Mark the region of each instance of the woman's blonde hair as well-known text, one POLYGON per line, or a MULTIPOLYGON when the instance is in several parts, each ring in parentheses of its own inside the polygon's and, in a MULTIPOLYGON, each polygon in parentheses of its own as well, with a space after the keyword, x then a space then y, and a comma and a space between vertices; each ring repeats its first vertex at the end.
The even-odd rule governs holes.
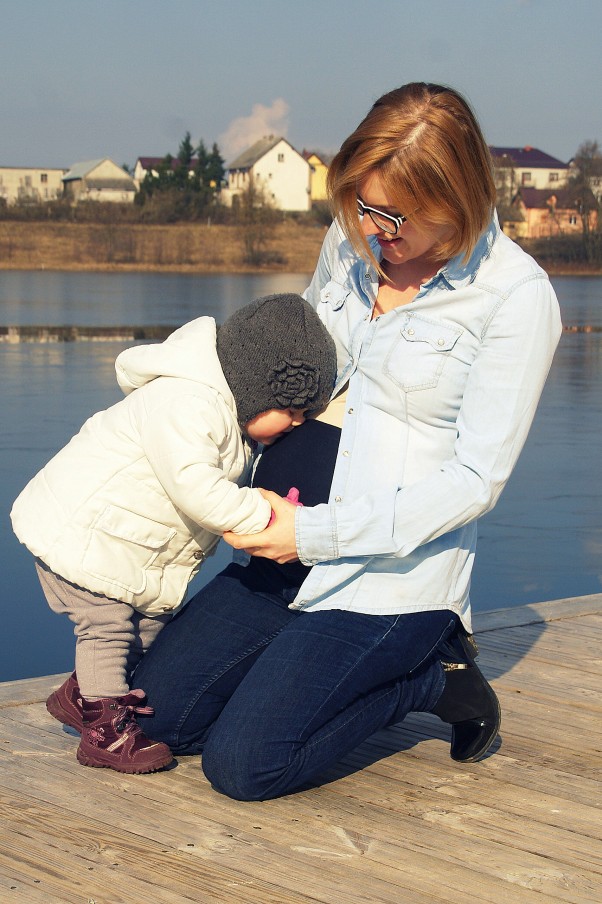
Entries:
POLYGON ((366 117, 346 140, 330 165, 328 176, 328 190, 334 214, 340 218, 345 232, 357 251, 380 269, 360 226, 356 202, 359 184, 370 175, 377 174, 383 182, 392 204, 420 230, 442 225, 452 226, 453 234, 435 249, 438 259, 447 260, 462 253, 466 262, 492 216, 496 195, 490 154, 477 121, 467 101, 457 92, 449 87, 425 83, 410 83, 386 94, 377 100, 366 117))

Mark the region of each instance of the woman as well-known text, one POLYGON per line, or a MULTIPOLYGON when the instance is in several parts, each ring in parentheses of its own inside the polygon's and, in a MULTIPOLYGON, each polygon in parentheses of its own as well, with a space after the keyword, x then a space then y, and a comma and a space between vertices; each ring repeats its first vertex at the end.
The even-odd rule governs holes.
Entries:
POLYGON ((524 444, 561 332, 558 304, 545 272, 501 232, 494 213, 495 190, 487 146, 467 102, 452 89, 428 84, 409 84, 382 97, 342 147, 330 167, 329 184, 336 219, 326 238, 307 296, 336 340, 339 369, 334 403, 326 410, 330 424, 309 421, 263 456, 254 484, 279 490, 266 493, 277 519, 263 534, 225 539, 255 556, 247 569, 234 564, 199 593, 162 633, 135 675, 157 711, 147 731, 181 753, 203 751, 203 770, 218 790, 238 799, 266 799, 297 790, 378 729, 399 722, 410 711, 431 711, 452 725, 451 756, 458 761, 477 761, 491 747, 500 724, 498 700, 475 664, 470 621, 469 584, 476 543, 476 520, 494 506, 524 444), (300 488, 301 508, 280 498, 292 484, 300 488))

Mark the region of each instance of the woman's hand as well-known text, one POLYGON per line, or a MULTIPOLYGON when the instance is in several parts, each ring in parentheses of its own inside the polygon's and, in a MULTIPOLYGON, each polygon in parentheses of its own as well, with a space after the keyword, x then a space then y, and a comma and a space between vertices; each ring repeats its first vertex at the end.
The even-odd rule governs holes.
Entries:
POLYGON ((235 549, 242 549, 252 555, 269 558, 281 564, 297 561, 298 557, 295 540, 295 511, 297 506, 273 492, 260 489, 261 493, 270 504, 275 515, 275 520, 263 532, 244 535, 226 531, 223 535, 224 540, 235 549))

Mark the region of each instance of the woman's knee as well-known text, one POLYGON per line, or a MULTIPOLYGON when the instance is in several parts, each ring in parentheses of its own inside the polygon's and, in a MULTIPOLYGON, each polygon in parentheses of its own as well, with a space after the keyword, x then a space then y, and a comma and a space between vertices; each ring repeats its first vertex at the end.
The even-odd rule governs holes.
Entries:
POLYGON ((263 783, 257 780, 249 758, 244 752, 239 749, 237 754, 230 748, 224 748, 209 741, 205 746, 202 758, 202 766, 204 774, 215 790, 233 799, 244 801, 251 801, 264 799, 264 793, 263 783))
POLYGON ((287 775, 291 757, 283 756, 284 762, 274 753, 274 742, 260 733, 249 731, 249 726, 235 726, 232 731, 216 725, 203 749, 202 766, 205 775, 215 790, 234 799, 244 801, 264 800, 280 796, 287 791, 287 775))

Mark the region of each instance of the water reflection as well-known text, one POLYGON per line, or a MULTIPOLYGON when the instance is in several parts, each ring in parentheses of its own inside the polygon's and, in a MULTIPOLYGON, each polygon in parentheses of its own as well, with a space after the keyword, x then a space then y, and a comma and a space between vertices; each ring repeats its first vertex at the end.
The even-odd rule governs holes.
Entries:
MULTIPOLYGON (((602 589, 601 467, 599 461, 602 418, 602 333, 570 333, 563 335, 531 434, 512 479, 496 508, 482 521, 472 592, 474 609, 481 610, 598 592, 602 589)), ((2 546, 3 581, 0 602, 5 617, 0 642, 0 681, 68 670, 72 665, 73 641, 70 624, 49 612, 34 575, 31 557, 13 536, 7 513, 21 487, 78 428, 87 416, 121 397, 114 378, 114 361, 124 343, 79 343, 0 345, 3 380, 0 412, 3 428, 0 449, 0 539, 2 546)), ((304 289, 308 275, 210 277, 137 274, 0 274, 0 324, 139 324, 179 323, 208 312, 221 321, 240 303, 270 292, 304 289)), ((554 279, 566 323, 602 325, 602 279, 554 279)), ((194 585, 198 587, 222 567, 230 554, 226 548, 206 566, 194 585)))
POLYGON ((309 281, 309 274, 235 274, 216 275, 125 273, 96 273, 0 271, 0 323, 6 325, 178 325, 202 315, 214 316, 219 322, 243 305, 260 296, 277 292, 303 292, 309 281))

